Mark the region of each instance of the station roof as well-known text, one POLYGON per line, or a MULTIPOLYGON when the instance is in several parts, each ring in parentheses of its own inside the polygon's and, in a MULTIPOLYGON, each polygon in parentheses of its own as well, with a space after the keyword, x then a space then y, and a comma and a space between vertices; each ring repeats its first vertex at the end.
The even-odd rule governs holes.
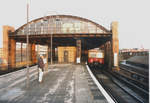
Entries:
POLYGON ((26 24, 25 24, 19 28, 14 32, 10 34, 10 37, 14 38, 18 41, 16 42, 26 42, 26 37, 27 33, 29 35, 30 43, 34 43, 43 45, 47 45, 50 44, 51 36, 53 39, 53 44, 55 47, 60 46, 74 46, 76 45, 76 41, 77 39, 81 39, 82 40, 82 44, 84 44, 84 47, 82 46, 83 49, 91 49, 97 47, 101 45, 107 41, 111 39, 112 33, 104 27, 90 20, 83 18, 75 16, 67 15, 53 15, 51 16, 47 16, 33 20, 30 22, 26 24))

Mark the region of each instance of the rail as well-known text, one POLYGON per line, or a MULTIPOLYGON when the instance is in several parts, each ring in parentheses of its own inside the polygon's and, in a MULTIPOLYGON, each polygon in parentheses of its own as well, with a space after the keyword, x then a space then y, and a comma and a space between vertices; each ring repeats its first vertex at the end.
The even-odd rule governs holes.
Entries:
POLYGON ((128 88, 129 86, 130 90, 128 90, 119 85, 117 82, 113 82, 116 84, 131 96, 137 100, 141 103, 145 103, 145 101, 149 98, 147 98, 149 94, 148 91, 144 90, 144 89, 139 87, 131 82, 132 81, 127 80, 126 81, 127 77, 118 76, 121 74, 110 72, 107 71, 108 74, 111 75, 111 78, 118 80, 122 83, 124 83, 128 88), (131 91, 137 92, 135 93, 131 93, 131 91))
MULTIPOLYGON (((120 75, 122 77, 126 78, 131 81, 133 81, 131 82, 137 85, 139 85, 139 87, 144 88, 142 89, 148 90, 149 84, 148 86, 149 80, 148 75, 144 74, 146 75, 142 74, 144 73, 138 72, 140 71, 134 72, 136 71, 136 67, 134 71, 131 69, 130 69, 129 65, 127 68, 122 66, 121 64, 120 67, 120 71, 117 72, 117 71, 114 72, 118 74, 116 75, 120 75)), ((148 74, 148 72, 146 73, 148 74)), ((141 70, 142 72, 142 69, 141 70)))
POLYGON ((130 100, 132 100, 136 103, 147 103, 148 100, 147 95, 148 97, 148 92, 139 87, 136 87, 136 89, 132 90, 137 85, 132 84, 131 82, 127 80, 128 81, 124 81, 125 79, 121 77, 117 74, 113 74, 113 72, 106 71, 99 68, 100 69, 93 68, 95 69, 91 68, 94 74, 99 81, 103 86, 108 93, 109 91, 109 94, 113 96, 116 100, 117 101, 123 103, 121 102, 126 102, 126 100, 124 100, 119 94, 118 96, 119 92, 118 94, 117 91, 119 88, 123 91, 125 91, 121 93, 124 94, 122 93, 126 93, 127 96, 133 98, 130 100), (102 76, 103 75, 108 76, 106 77, 110 78, 110 81, 111 79, 113 83, 111 84, 111 82, 109 81, 111 85, 117 85, 115 86, 117 87, 118 85, 118 88, 112 89, 114 88, 109 88, 112 87, 107 85, 109 85, 108 80, 103 79, 103 80, 101 79, 97 76, 98 74, 102 76), (144 94, 145 98, 144 99, 141 95, 137 94, 141 91, 143 92, 140 94, 144 94), (136 92, 133 91, 136 90, 136 92), (106 80, 106 84, 105 82, 106 80), (129 85, 130 83, 130 87, 129 85))

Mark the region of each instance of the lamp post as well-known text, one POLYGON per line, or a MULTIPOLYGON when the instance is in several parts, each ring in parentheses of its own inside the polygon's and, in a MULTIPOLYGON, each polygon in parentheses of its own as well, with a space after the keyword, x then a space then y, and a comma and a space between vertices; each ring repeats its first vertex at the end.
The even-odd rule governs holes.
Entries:
MULTIPOLYGON (((27 70, 26 75, 27 79, 26 77, 26 88, 30 87, 29 86, 29 55, 28 51, 29 53, 29 27, 26 28, 28 28, 27 30, 26 39, 27 44, 26 47, 26 62, 27 60, 26 65, 27 70)), ((27 26, 28 26, 29 18, 29 3, 27 1, 27 26)))
MULTIPOLYGON (((53 56, 52 58, 53 52, 52 54, 53 50, 53 37, 54 31, 53 33, 54 28, 52 24, 51 29, 51 33, 50 31, 51 38, 50 36, 51 40, 50 39, 51 43, 51 47, 50 49, 51 51, 51 55, 50 53, 51 57, 51 66, 53 63, 53 56)), ((59 18, 58 20, 59 16, 58 17, 57 12, 55 12, 56 14, 56 22, 59 21, 59 18)), ((46 14, 44 17, 44 21, 47 21, 46 14)), ((53 17, 52 19, 52 23, 54 23, 55 21, 53 17)), ((57 26, 56 24, 56 28, 57 30, 57 26)), ((49 24, 49 21, 48 22, 49 24)))
MULTIPOLYGON (((52 53, 53 51, 53 37, 54 31, 53 33, 54 28, 53 26, 53 29, 51 33, 51 66, 53 63, 52 53)), ((54 20, 55 19, 51 19, 53 20, 53 24, 54 22, 56 26, 55 27, 55 31, 58 31, 57 30, 57 22, 61 21, 60 20, 59 15, 56 14, 56 19, 54 20)), ((58 32, 56 32, 56 33, 57 33, 58 32)))
MULTIPOLYGON (((53 41, 52 43, 53 38, 52 37, 53 33, 53 29, 52 28, 51 35, 51 50, 50 48, 51 52, 51 66, 53 63, 52 55, 53 49, 52 51, 53 46, 52 48, 53 44, 52 46, 53 41)), ((53 27, 53 26, 52 25, 52 27, 53 27)))

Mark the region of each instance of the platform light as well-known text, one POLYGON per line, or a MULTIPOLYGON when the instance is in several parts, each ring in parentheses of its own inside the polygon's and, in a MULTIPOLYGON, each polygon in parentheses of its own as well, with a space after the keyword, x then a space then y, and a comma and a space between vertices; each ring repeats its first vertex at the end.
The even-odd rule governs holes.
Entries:
MULTIPOLYGON (((53 50, 52 52, 53 48, 53 32, 51 32, 51 64, 53 64, 53 58, 52 60, 53 56, 52 58, 53 53, 52 55, 53 50)), ((56 21, 56 22, 60 21, 59 17, 60 16, 56 15, 56 18, 54 22, 54 19, 52 19, 54 23, 56 21)), ((57 24, 56 26, 56 31, 57 29, 57 24)), ((53 29, 54 29, 54 28, 53 27, 53 29)), ((53 31, 53 30, 52 29, 52 31, 53 31)))
MULTIPOLYGON (((51 37, 51 64, 53 64, 53 60, 52 58, 53 52, 52 54, 53 42, 53 35, 54 31, 53 33, 54 27, 52 25, 52 28, 50 29, 52 29, 50 33, 51 37)), ((56 17, 55 21, 53 16, 52 18, 52 22, 53 24, 56 20, 56 22, 60 22, 62 20, 59 18, 59 14, 58 16, 56 11, 55 14, 56 12, 56 17)), ((48 21, 48 24, 49 22, 48 18, 49 20, 49 17, 45 15, 43 18, 43 21, 48 21)), ((56 26, 56 31, 57 29, 57 24, 56 26)))

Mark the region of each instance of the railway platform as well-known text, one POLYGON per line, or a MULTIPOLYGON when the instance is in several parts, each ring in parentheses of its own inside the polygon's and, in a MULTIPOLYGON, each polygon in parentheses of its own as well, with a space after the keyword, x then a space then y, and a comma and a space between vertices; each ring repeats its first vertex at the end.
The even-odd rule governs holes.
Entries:
POLYGON ((38 71, 37 66, 30 67, 30 82, 28 90, 26 87, 26 69, 20 70, 15 72, 0 76, 0 103, 51 103, 108 103, 108 101, 104 96, 95 83, 89 73, 86 66, 84 65, 63 64, 56 64, 52 65, 48 65, 48 71, 44 72, 44 76, 43 81, 42 83, 38 83, 38 71))

